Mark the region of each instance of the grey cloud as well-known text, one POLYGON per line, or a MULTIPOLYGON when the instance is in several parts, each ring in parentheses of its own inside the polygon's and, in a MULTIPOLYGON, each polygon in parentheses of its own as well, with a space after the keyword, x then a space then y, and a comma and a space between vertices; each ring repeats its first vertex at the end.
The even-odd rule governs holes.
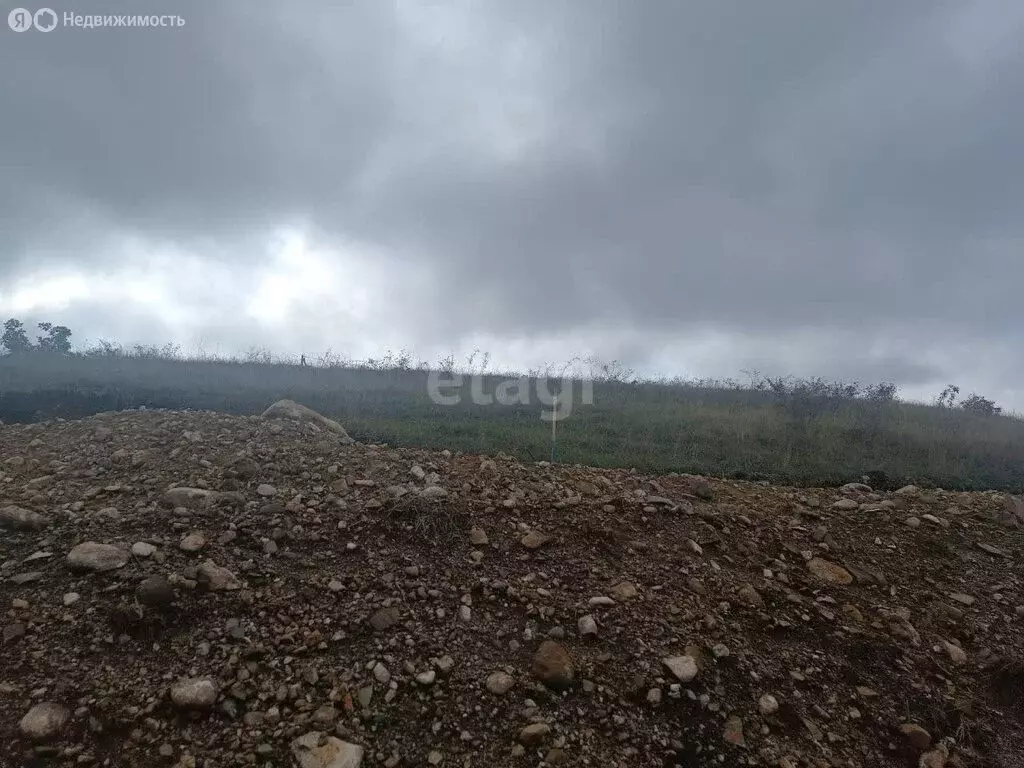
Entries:
MULTIPOLYGON (((176 245, 244 273, 268 262, 259 240, 289 222, 307 226, 321 244, 363 243, 387 263, 403 303, 390 314, 386 334, 428 347, 482 333, 494 338, 583 333, 599 322, 633 335, 609 345, 609 355, 647 364, 666 338, 719 330, 737 340, 720 365, 779 359, 857 379, 890 378, 914 384, 955 374, 956 361, 930 362, 945 338, 974 338, 998 351, 1020 336, 1024 170, 1019 136, 1024 135, 1024 50, 999 43, 1024 17, 986 0, 852 4, 791 0, 775 2, 496 2, 447 5, 295 2, 283 7, 247 2, 103 3, 94 13, 176 12, 187 20, 182 30, 73 30, 4 36, 0 67, 20 74, 0 83, 3 140, 0 144, 0 274, 22 275, 44 263, 92 269, 122 259, 103 245, 113 232, 176 245), (799 330, 817 333, 802 355, 785 355, 780 339, 799 330), (906 339, 899 355, 877 357, 866 352, 876 339, 906 339), (861 344, 826 353, 852 332, 861 344), (763 352, 743 351, 755 336, 763 352)), ((227 309, 208 318, 210 334, 244 344, 252 337, 227 309)), ((317 338, 317 321, 307 316, 276 336, 282 344, 317 338)), ((1004 386, 1016 387, 1024 368, 999 372, 1004 386)), ((234 291, 254 290, 243 278, 234 291)))
MULTIPOLYGON (((232 241, 238 233, 319 211, 323 215, 344 197, 346 185, 384 119, 389 104, 376 93, 373 59, 387 35, 374 36, 376 4, 358 5, 347 13, 334 12, 337 50, 330 62, 321 61, 300 34, 302 9, 260 8, 251 3, 150 3, 91 6, 89 12, 175 12, 187 19, 184 29, 59 29, 45 36, 30 32, 6 38, 1 54, 5 70, 21 73, 0 86, 0 103, 10 104, 0 164, 11 170, 0 187, 3 198, 23 201, 10 223, 13 230, 35 229, 40 234, 67 209, 85 208, 108 227, 185 240, 204 234, 232 241)), ((305 25, 327 23, 311 8, 305 25)))

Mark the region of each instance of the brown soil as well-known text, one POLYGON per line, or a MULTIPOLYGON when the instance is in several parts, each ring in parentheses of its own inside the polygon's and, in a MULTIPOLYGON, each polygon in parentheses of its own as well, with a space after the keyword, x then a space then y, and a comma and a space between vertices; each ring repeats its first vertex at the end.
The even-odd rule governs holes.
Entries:
POLYGON ((0 551, 0 661, 0 765, 292 766, 292 740, 314 730, 363 747, 362 766, 540 766, 898 766, 937 765, 1012 768, 1024 738, 1024 594, 1021 581, 1022 532, 1002 524, 1002 494, 785 488, 685 476, 667 476, 354 444, 307 423, 206 413, 146 411, 105 414, 78 421, 0 427, 0 551), (72 572, 65 556, 86 540, 136 550, 123 566, 96 573, 72 572), (533 658, 542 641, 553 638, 569 652, 572 681, 568 691, 536 679, 533 658), (68 721, 33 742, 18 725, 33 706, 44 701, 65 707, 68 721), (212 680, 217 699, 188 709, 168 693, 182 677, 212 680), (169 606, 138 597, 138 583, 153 575, 166 576, 176 599, 169 606), (214 592, 197 571, 209 559, 238 578, 241 589, 214 592), (692 655, 699 673, 685 684, 673 677, 663 658, 692 655), (497 670, 516 679, 511 690, 498 695, 486 683, 497 670), (45 516, 40 528, 14 521, 13 507, 45 516), (199 551, 183 552, 178 543, 193 531, 206 539, 199 551), (927 730, 927 748, 900 730, 907 723, 927 730), (174 486, 214 492, 184 502, 174 486), (582 635, 579 619, 592 616, 598 633, 582 635), (486 531, 488 544, 470 543, 473 526, 486 531), (831 508, 841 498, 858 502, 851 510, 831 508))

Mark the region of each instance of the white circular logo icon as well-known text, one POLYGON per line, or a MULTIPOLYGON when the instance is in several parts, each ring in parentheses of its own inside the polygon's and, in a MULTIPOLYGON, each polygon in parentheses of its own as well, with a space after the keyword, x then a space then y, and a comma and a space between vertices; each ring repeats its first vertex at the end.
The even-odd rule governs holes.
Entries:
POLYGON ((26 31, 33 26, 33 14, 25 8, 13 8, 8 15, 8 25, 13 31, 20 32, 26 31))
POLYGON ((35 27, 40 31, 45 32, 51 31, 56 27, 57 23, 56 13, 50 8, 40 8, 34 15, 33 19, 35 27))

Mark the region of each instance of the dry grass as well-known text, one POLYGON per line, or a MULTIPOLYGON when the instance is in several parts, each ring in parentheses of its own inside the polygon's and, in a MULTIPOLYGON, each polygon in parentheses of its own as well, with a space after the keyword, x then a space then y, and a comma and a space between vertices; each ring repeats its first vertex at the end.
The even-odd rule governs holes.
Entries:
MULTIPOLYGON (((603 466, 632 466, 645 471, 678 471, 808 485, 828 485, 852 480, 871 470, 886 474, 895 484, 908 480, 950 488, 1024 490, 1024 420, 1005 416, 981 416, 958 410, 897 401, 885 402, 837 397, 789 397, 728 382, 627 382, 611 379, 595 382, 593 406, 575 405, 572 416, 559 424, 558 461, 603 466)), ((539 419, 542 406, 535 394, 528 406, 472 405, 467 380, 461 405, 444 407, 428 398, 427 369, 409 368, 404 358, 345 365, 331 359, 328 367, 301 367, 289 361, 190 359, 161 356, 158 352, 126 355, 0 357, 0 420, 27 421, 56 416, 74 418, 95 412, 140 406, 214 410, 243 414, 259 413, 272 400, 289 396, 341 421, 357 440, 488 453, 505 452, 529 461, 549 458, 550 424, 539 419)), ((484 391, 493 391, 504 375, 484 378, 484 391)))

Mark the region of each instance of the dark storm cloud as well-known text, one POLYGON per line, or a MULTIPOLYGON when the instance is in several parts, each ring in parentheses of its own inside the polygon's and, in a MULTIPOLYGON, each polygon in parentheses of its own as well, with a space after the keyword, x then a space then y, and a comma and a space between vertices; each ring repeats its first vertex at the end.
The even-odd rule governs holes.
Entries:
POLYGON ((1024 16, 1004 2, 821 3, 816 0, 669 2, 292 2, 196 2, 90 3, 89 13, 172 13, 186 18, 183 29, 3 33, 0 68, 19 73, 0 82, 3 140, 0 144, 0 277, 60 262, 87 269, 115 258, 102 244, 111 233, 126 233, 186 248, 244 271, 265 260, 264 249, 248 246, 290 222, 308 226, 321 243, 356 241, 374 247, 400 282, 406 267, 429 265, 433 280, 421 280, 423 298, 396 308, 391 322, 417 344, 433 345, 467 333, 527 337, 604 325, 635 334, 612 345, 639 363, 654 359, 664 336, 714 330, 731 334, 736 369, 750 360, 749 335, 818 331, 808 363, 825 375, 917 381, 940 372, 923 347, 948 338, 1010 343, 1024 326, 1022 236, 1024 217, 1024 49, 1015 44, 1024 16), (866 355, 876 340, 901 342, 899 356, 866 355), (859 333, 861 354, 827 341, 859 333))
POLYGON ((0 188, 11 232, 24 246, 70 213, 92 215, 97 229, 123 229, 186 242, 209 235, 232 243, 241 235, 315 213, 328 220, 326 211, 341 200, 376 134, 387 121, 388 101, 377 92, 379 61, 391 35, 378 29, 376 3, 336 11, 260 8, 252 3, 145 3, 54 6, 58 13, 177 13, 187 21, 183 29, 60 29, 48 34, 6 32, 0 56, 5 71, 19 74, 0 85, 0 101, 6 107, 0 188), (310 40, 321 23, 335 29, 336 48, 325 61, 310 40))

